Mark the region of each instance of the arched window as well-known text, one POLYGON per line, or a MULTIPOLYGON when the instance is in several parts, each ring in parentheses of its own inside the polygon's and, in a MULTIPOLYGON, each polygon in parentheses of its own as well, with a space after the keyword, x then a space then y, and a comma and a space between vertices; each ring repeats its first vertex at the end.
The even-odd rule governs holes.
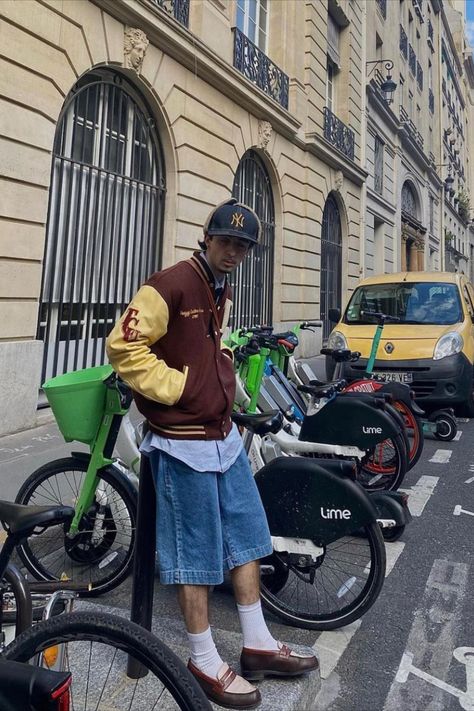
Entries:
POLYGON ((324 207, 322 224, 321 243, 321 260, 320 317, 323 322, 323 339, 328 338, 331 328, 331 323, 328 316, 329 308, 341 308, 342 262, 342 236, 340 215, 338 205, 334 197, 330 193, 324 207))
POLYGON ((258 244, 254 247, 231 279, 234 302, 232 320, 232 327, 272 324, 273 275, 275 219, 272 189, 268 173, 261 159, 255 151, 249 150, 241 159, 235 175, 232 193, 237 200, 254 208, 262 224, 262 233, 258 244))
POLYGON ((405 182, 402 187, 401 197, 401 201, 402 211, 408 216, 417 219, 417 204, 415 192, 409 182, 405 182))
POLYGON ((105 358, 105 337, 139 286, 149 274, 159 267, 165 191, 164 165, 161 150, 149 110, 131 84, 122 75, 106 70, 96 70, 83 77, 75 86, 67 99, 57 127, 53 157, 41 299, 37 337, 45 342, 42 381, 57 374, 103 363, 105 358))

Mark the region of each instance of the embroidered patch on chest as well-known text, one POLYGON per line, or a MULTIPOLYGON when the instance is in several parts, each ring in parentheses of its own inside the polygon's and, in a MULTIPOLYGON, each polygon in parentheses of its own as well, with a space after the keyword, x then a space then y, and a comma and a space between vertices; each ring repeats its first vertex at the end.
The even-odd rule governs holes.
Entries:
POLYGON ((193 308, 195 309, 184 310, 180 311, 180 315, 184 317, 185 318, 194 318, 194 319, 198 318, 200 314, 204 313, 204 309, 200 308, 193 308))

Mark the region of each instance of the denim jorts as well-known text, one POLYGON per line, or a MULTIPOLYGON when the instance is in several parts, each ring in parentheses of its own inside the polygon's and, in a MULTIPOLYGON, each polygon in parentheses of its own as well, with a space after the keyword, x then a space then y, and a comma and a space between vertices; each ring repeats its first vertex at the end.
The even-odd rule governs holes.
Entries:
POLYGON ((272 554, 272 545, 266 517, 246 454, 243 450, 233 465, 225 472, 196 472, 184 463, 161 451, 154 450, 151 454, 151 462, 157 494, 157 547, 160 581, 165 584, 199 584, 214 585, 222 582, 224 571, 272 554))

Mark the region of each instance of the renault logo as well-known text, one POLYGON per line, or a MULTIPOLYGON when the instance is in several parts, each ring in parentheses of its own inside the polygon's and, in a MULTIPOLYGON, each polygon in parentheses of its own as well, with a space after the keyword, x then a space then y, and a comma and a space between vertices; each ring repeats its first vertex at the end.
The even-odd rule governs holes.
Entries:
POLYGON ((394 350, 395 346, 391 342, 387 342, 384 347, 384 350, 389 354, 391 354, 394 350))

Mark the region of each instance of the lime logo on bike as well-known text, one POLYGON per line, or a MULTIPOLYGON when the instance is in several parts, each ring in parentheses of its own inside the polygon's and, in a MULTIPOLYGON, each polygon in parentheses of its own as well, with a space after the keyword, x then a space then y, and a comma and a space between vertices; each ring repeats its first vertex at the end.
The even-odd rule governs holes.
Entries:
POLYGON ((139 335, 139 331, 134 326, 138 326, 139 320, 136 316, 138 315, 138 309, 128 308, 123 320, 121 328, 124 340, 129 342, 136 341, 139 335))
POLYGON ((351 510, 345 509, 325 509, 322 507, 320 507, 321 517, 324 519, 329 519, 333 520, 342 519, 347 520, 351 518, 352 514, 351 510))
POLYGON ((365 434, 382 434, 382 428, 380 427, 376 427, 362 426, 362 432, 365 434))

